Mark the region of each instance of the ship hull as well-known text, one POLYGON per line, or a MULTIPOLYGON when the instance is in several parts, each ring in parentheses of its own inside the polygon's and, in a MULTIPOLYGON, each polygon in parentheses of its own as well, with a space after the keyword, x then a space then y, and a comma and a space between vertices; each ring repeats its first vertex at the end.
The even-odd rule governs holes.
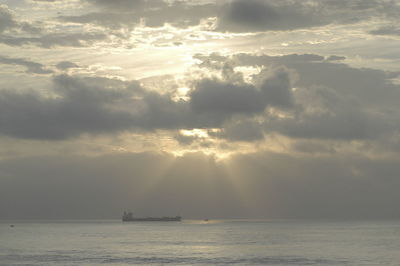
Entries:
POLYGON ((123 222, 179 222, 181 221, 181 217, 163 217, 159 218, 153 217, 150 217, 146 218, 138 218, 122 219, 123 222))

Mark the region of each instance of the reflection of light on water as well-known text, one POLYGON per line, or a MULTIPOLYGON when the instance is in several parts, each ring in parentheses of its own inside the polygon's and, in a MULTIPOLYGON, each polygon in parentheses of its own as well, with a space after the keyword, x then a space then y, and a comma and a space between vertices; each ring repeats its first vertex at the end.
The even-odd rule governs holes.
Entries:
POLYGON ((185 224, 200 225, 205 225, 214 224, 223 223, 227 221, 225 220, 221 220, 215 219, 217 220, 209 219, 208 221, 202 220, 183 220, 184 225, 185 224))

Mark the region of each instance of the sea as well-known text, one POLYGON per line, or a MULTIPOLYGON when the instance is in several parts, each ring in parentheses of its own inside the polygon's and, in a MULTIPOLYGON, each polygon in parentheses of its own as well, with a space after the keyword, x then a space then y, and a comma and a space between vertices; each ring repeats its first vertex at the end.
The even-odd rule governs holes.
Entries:
POLYGON ((127 222, 104 220, 100 221, 54 221, 16 222, 4 221, 0 222, 0 265, 364 265, 400 265, 400 221, 328 221, 282 220, 185 220, 181 222, 127 222))

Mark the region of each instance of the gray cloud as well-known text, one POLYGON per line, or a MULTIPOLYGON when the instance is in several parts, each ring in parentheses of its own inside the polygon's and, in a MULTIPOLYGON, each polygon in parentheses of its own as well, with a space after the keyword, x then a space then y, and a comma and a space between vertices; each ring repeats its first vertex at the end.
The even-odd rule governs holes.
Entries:
POLYGON ((5 5, 0 5, 0 34, 4 32, 4 31, 17 30, 21 30, 22 32, 35 34, 41 32, 41 28, 38 27, 33 24, 26 22, 22 21, 22 22, 17 20, 11 10, 5 5))
POLYGON ((92 44, 97 41, 102 41, 107 39, 109 37, 105 34, 101 33, 50 33, 35 37, 18 37, 6 35, 0 35, 0 42, 12 46, 37 45, 43 48, 51 48, 56 46, 60 46, 81 47, 88 46, 92 44))
POLYGON ((48 69, 43 65, 39 63, 20 58, 13 58, 2 56, 0 54, 0 64, 17 65, 19 65, 23 66, 27 68, 26 72, 28 73, 39 74, 49 74, 53 73, 53 71, 48 69))
POLYGON ((136 26, 140 21, 140 17, 134 15, 129 13, 105 12, 93 12, 82 15, 78 16, 60 16, 58 20, 64 21, 84 24, 88 23, 92 24, 96 24, 113 29, 117 29, 123 27, 132 27, 136 26))
POLYGON ((387 27, 382 27, 368 32, 371 34, 376 35, 387 35, 400 36, 400 28, 393 26, 385 26, 387 27))
POLYGON ((153 27, 158 27, 162 26, 167 23, 179 28, 180 27, 186 28, 186 27, 198 25, 202 19, 213 17, 216 13, 214 4, 187 4, 181 1, 176 1, 166 7, 163 7, 158 10, 151 10, 144 13, 145 21, 146 26, 153 27))
POLYGON ((298 29, 322 26, 332 24, 352 24, 377 18, 391 22, 396 21, 398 23, 400 7, 396 1, 386 0, 371 0, 363 1, 357 0, 341 1, 320 0, 306 1, 293 1, 287 0, 281 1, 259 0, 233 0, 219 12, 219 17, 217 30, 235 32, 246 32, 284 30, 294 30, 298 29))
POLYGON ((10 10, 6 6, 2 5, 0 7, 0 42, 9 46, 36 45, 46 48, 50 48, 56 46, 68 46, 79 47, 91 44, 95 41, 103 40, 107 38, 106 34, 100 33, 85 32, 75 33, 55 33, 49 32, 43 33, 43 29, 34 25, 36 24, 34 23, 16 20, 10 10))
POLYGON ((12 14, 10 10, 5 6, 4 5, 0 5, 0 33, 6 30, 17 26, 18 24, 14 19, 12 14))
POLYGON ((375 117, 359 110, 355 109, 347 108, 348 109, 336 110, 333 113, 311 114, 304 113, 299 115, 294 118, 280 119, 271 119, 266 122, 266 130, 278 132, 281 134, 296 138, 323 139, 340 139, 344 140, 365 139, 375 138, 381 134, 385 133, 388 131, 393 131, 394 127, 389 123, 380 121, 384 117, 375 117))
POLYGON ((0 109, 2 114, 0 118, 0 130, 3 134, 20 138, 43 139, 63 139, 78 135, 84 132, 100 133, 124 129, 132 121, 128 112, 108 108, 106 104, 111 104, 133 94, 133 92, 138 86, 132 83, 132 87, 125 87, 117 89, 107 89, 100 86, 99 81, 103 85, 115 85, 112 80, 93 79, 86 82, 83 80, 76 80, 66 76, 59 76, 55 78, 55 84, 56 92, 59 97, 55 98, 45 97, 33 92, 20 93, 15 91, 5 90, 0 90, 0 109), (90 82, 95 83, 90 86, 90 82))
POLYGON ((61 61, 63 62, 59 62, 56 66, 58 69, 62 70, 66 70, 71 68, 75 68, 79 67, 78 65, 72 62, 68 61, 61 61))
POLYGON ((330 22, 322 16, 318 16, 317 11, 306 4, 299 2, 278 1, 279 3, 271 1, 251 0, 235 0, 237 1, 232 1, 220 16, 217 29, 221 31, 231 31, 236 32, 276 30, 290 30, 325 25, 330 22))
POLYGON ((86 23, 101 25, 108 28, 117 29, 125 27, 132 28, 138 26, 142 20, 147 27, 160 27, 167 23, 179 27, 186 27, 200 24, 200 19, 211 17, 215 14, 215 5, 211 4, 190 4, 180 1, 176 1, 169 3, 165 1, 146 1, 144 0, 130 1, 121 0, 112 2, 99 0, 85 0, 95 7, 99 8, 99 10, 76 16, 60 16, 59 20, 85 24, 86 23))
POLYGON ((140 11, 144 11, 142 10, 146 7, 156 7, 160 5, 164 5, 164 1, 160 0, 154 0, 150 1, 146 0, 116 0, 111 2, 106 0, 84 0, 81 2, 86 2, 94 5, 106 10, 113 10, 121 12, 140 11))
POLYGON ((330 61, 337 61, 344 60, 347 58, 342 56, 330 55, 332 56, 330 56, 325 60, 330 61))
POLYGON ((219 174, 218 167, 213 159, 202 154, 187 155, 183 158, 175 158, 168 154, 142 153, 138 154, 112 155, 95 158, 81 156, 75 157, 63 156, 55 158, 43 157, 21 159, 21 167, 15 167, 16 161, 0 161, 0 171, 5 178, 0 179, 0 208, 1 212, 0 219, 13 217, 24 218, 91 218, 95 217, 110 218, 119 217, 123 209, 132 209, 141 215, 168 215, 172 213, 180 214, 186 217, 198 217, 202 215, 207 215, 217 216, 220 210, 224 208, 224 215, 235 217, 240 205, 236 204, 238 195, 233 194, 229 182, 219 174), (16 197, 11 191, 18 191, 21 197, 16 197), (31 172, 26 179, 25 171, 31 172), (204 183, 205 179, 211 183, 204 183), (48 163, 47 167, 42 166, 48 163))
POLYGON ((126 82, 103 78, 80 78, 63 75, 55 77, 53 93, 58 97, 45 97, 34 92, 24 93, 8 90, 0 90, 0 111, 2 115, 0 119, 0 132, 6 135, 20 138, 43 139, 52 139, 56 140, 74 137, 84 133, 100 134, 139 129, 146 130, 199 128, 220 127, 224 121, 229 119, 236 114, 251 115, 263 112, 267 105, 290 107, 291 99, 288 76, 282 71, 274 74, 263 80, 260 88, 245 83, 235 84, 225 81, 204 79, 197 82, 190 96, 190 101, 173 101, 170 94, 163 94, 146 90, 134 82, 126 82))
POLYGON ((400 181, 395 173, 397 168, 395 160, 377 159, 369 159, 361 155, 334 154, 323 156, 308 156, 304 154, 300 157, 291 155, 260 152, 249 155, 236 156, 232 162, 235 166, 231 171, 237 171, 237 176, 246 177, 245 183, 249 185, 248 190, 254 197, 252 201, 254 205, 263 206, 264 214, 278 217, 327 218, 353 218, 394 217, 398 215, 392 203, 395 197, 395 190, 389 187, 395 185, 400 181))
POLYGON ((400 162, 394 158, 389 160, 371 159, 363 156, 336 154, 320 157, 304 155, 300 157, 286 154, 261 152, 236 156, 219 163, 214 157, 198 153, 176 158, 168 154, 147 153, 113 154, 97 157, 73 156, 62 155, 50 157, 29 157, 0 161, 0 219, 27 219, 66 218, 70 219, 99 218, 118 218, 124 209, 132 209, 139 215, 168 215, 179 212, 186 219, 207 217, 218 218, 399 218, 397 205, 392 203, 400 200, 398 189, 400 182, 398 176, 400 162), (234 186, 233 180, 240 182, 240 186, 234 186))
POLYGON ((325 141, 305 140, 297 140, 291 145, 291 149, 296 152, 306 153, 315 155, 328 153, 333 154, 337 152, 337 149, 335 145, 324 140, 325 141))
MULTIPOLYGON (((269 74, 270 76, 264 77, 261 74, 259 78, 261 80, 259 89, 253 85, 245 83, 236 84, 215 80, 205 79, 197 82, 195 91, 194 89, 190 95, 191 99, 191 106, 194 111, 201 113, 210 113, 223 115, 226 114, 231 115, 237 113, 247 114, 262 113, 267 105, 281 107, 292 107, 294 106, 289 75, 285 70, 279 69, 269 74)), ((226 78, 232 78, 228 74, 226 78)), ((225 68, 221 69, 224 73, 225 68)))
POLYGON ((83 32, 72 32, 68 33, 68 31, 62 33, 58 32, 45 32, 45 30, 38 26, 39 22, 33 22, 20 21, 16 19, 11 11, 6 6, 2 5, 0 7, 0 43, 2 43, 11 46, 36 45, 45 48, 50 48, 56 46, 66 46, 79 47, 91 45, 93 42, 107 39, 109 37, 103 33, 81 31, 83 32))
MULTIPOLYGON (((271 114, 265 116, 265 133, 275 132, 295 138, 348 140, 355 139, 373 139, 386 134, 394 134, 398 128, 399 123, 398 116, 399 112, 397 100, 400 96, 398 86, 390 82, 391 78, 397 73, 364 68, 364 69, 353 68, 343 64, 339 64, 318 55, 290 55, 273 57, 264 55, 258 56, 247 54, 238 54, 227 58, 213 53, 210 57, 198 55, 195 57, 203 61, 199 66, 213 68, 229 63, 235 66, 258 66, 267 67, 273 65, 277 67, 282 66, 288 69, 272 78, 266 83, 259 86, 264 89, 270 86, 268 98, 273 102, 268 106, 289 107, 284 117, 271 114), (289 78, 289 71, 295 72, 296 78, 289 78), (291 91, 292 86, 297 88, 295 92, 291 91)), ((265 78, 263 71, 254 77, 257 83, 260 77, 265 78)))
POLYGON ((266 102, 260 97, 262 93, 253 86, 246 84, 240 85, 236 85, 216 80, 210 80, 206 79, 201 81, 196 85, 196 89, 190 94, 191 100, 191 105, 194 110, 201 113, 218 113, 222 114, 243 113, 255 113, 262 112, 266 106, 266 102))
POLYGON ((230 141, 242 141, 249 142, 263 140, 264 138, 264 134, 262 126, 260 123, 253 120, 236 118, 223 125, 223 131, 219 133, 213 134, 211 135, 218 137, 223 138, 230 141))
POLYGON ((18 138, 59 140, 78 136, 84 133, 99 134, 138 129, 150 130, 159 129, 173 129, 181 127, 195 127, 198 123, 207 125, 211 124, 207 119, 201 120, 194 116, 186 102, 173 102, 169 94, 163 95, 153 92, 146 91, 136 82, 125 82, 104 78, 79 78, 62 75, 54 78, 54 93, 57 97, 46 97, 34 92, 20 92, 13 90, 0 90, 0 130, 2 134, 18 138))
POLYGON ((255 66, 268 67, 272 65, 276 67, 283 66, 296 72, 297 76, 296 82, 292 86, 307 88, 318 86, 330 88, 340 95, 357 99, 362 103, 366 103, 376 107, 388 106, 393 107, 397 106, 396 99, 398 96, 398 85, 392 83, 390 80, 399 75, 399 73, 374 69, 349 67, 351 66, 326 60, 321 56, 308 54, 306 55, 299 55, 295 54, 280 56, 241 54, 236 54, 231 57, 226 57, 213 55, 204 57, 198 54, 194 57, 203 61, 200 65, 207 67, 218 65, 229 61, 236 66, 255 66))
POLYGON ((98 6, 105 9, 110 10, 115 10, 119 11, 124 12, 135 10, 142 10, 142 8, 146 5, 150 5, 154 4, 158 5, 163 3, 163 1, 161 0, 155 0, 151 1, 143 0, 116 0, 111 2, 106 0, 84 0, 84 2, 90 3, 98 6))
MULTIPOLYGON (((169 93, 163 94, 153 91, 148 91, 134 82, 126 82, 103 78, 81 78, 66 76, 57 76, 54 81, 54 92, 57 97, 46 97, 33 93, 20 93, 8 90, 0 90, 0 108, 2 113, 0 127, 2 134, 19 138, 44 139, 66 139, 86 133, 95 134, 112 133, 130 130, 151 130, 164 129, 171 130, 197 128, 222 128, 222 134, 214 136, 230 140, 249 141, 262 139, 264 134, 279 133, 293 138, 347 140, 360 139, 375 139, 387 134, 393 134, 399 127, 397 100, 400 96, 398 86, 389 82, 394 73, 368 69, 356 69, 343 64, 334 63, 316 55, 293 55, 273 57, 240 54, 229 57, 224 57, 213 54, 209 59, 198 54, 207 64, 202 63, 201 67, 211 67, 214 71, 219 67, 224 79, 202 79, 189 82, 194 85, 187 101, 174 101, 169 93), (266 68, 253 77, 253 83, 248 83, 227 64, 261 66, 274 65, 274 68, 266 68), (258 116, 260 122, 251 122, 254 116, 258 116), (270 108, 274 108, 277 112, 269 112, 270 108), (223 64, 215 64, 219 60, 223 64), (284 112, 283 117, 279 112, 284 112)), ((39 72, 42 66, 26 61, 18 61, 18 64, 31 65, 31 71, 39 72)), ((190 140, 177 139, 184 144, 190 140)))
POLYGON ((154 1, 139 0, 133 1, 120 0, 111 2, 100 0, 81 0, 89 6, 90 10, 87 14, 60 16, 59 20, 84 24, 94 24, 113 29, 138 27, 142 22, 149 27, 160 27, 167 23, 177 27, 185 28, 189 26, 198 25, 202 19, 213 17, 217 18, 216 30, 226 32, 249 32, 272 31, 284 31, 323 26, 331 24, 351 24, 376 18, 391 22, 399 20, 396 14, 400 8, 394 1, 386 0, 373 0, 365 1, 353 0, 345 2, 341 1, 318 0, 308 1, 297 1, 285 0, 281 1, 259 0, 238 0, 222 2, 201 3, 193 1, 175 1, 169 2, 160 0, 154 1))
POLYGON ((183 135, 178 133, 174 135, 174 139, 181 145, 185 146, 190 145, 195 142, 198 138, 197 136, 189 136, 183 135))
MULTIPOLYGON (((284 69, 278 69, 272 72, 267 70, 267 77, 263 78, 260 89, 262 93, 266 99, 268 104, 272 106, 286 108, 293 108, 295 105, 292 89, 291 79, 288 71, 284 69)), ((261 72, 258 79, 264 76, 264 72, 261 72)))

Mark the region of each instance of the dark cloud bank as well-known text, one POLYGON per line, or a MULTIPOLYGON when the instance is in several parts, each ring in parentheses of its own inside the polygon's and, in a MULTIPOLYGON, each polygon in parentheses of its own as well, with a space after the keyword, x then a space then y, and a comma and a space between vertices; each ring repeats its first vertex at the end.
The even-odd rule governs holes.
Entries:
MULTIPOLYGON (((109 134, 133 130, 142 130, 149 131, 161 129, 223 128, 223 133, 215 136, 235 140, 251 141, 250 135, 257 141, 264 134, 278 133, 294 138, 318 139, 355 140, 375 139, 385 135, 393 135, 399 128, 398 109, 399 87, 389 81, 399 73, 368 69, 358 69, 336 62, 340 57, 325 58, 317 55, 255 56, 248 54, 238 54, 228 57, 213 54, 209 56, 199 55, 195 57, 203 62, 198 66, 222 73, 222 78, 206 78, 188 81, 192 87, 189 100, 174 101, 172 93, 161 93, 148 90, 135 81, 121 81, 115 79, 61 75, 54 77, 53 95, 45 96, 34 91, 28 92, 6 89, 0 90, 0 134, 18 138, 60 140, 75 137, 85 133, 96 134, 109 134), (259 74, 254 75, 251 83, 244 81, 241 73, 233 71, 236 66, 256 66, 264 68, 259 74), (282 116, 270 110, 277 110, 286 115, 282 116)), ((30 72, 42 74, 47 71, 42 65, 22 59, 15 59, 3 57, 0 60, 3 64, 16 64, 26 66, 30 72)), ((62 62, 57 68, 71 67, 71 62, 62 62)))
POLYGON ((162 94, 145 90, 136 82, 126 82, 104 78, 81 78, 64 75, 54 77, 54 96, 49 98, 34 92, 20 92, 13 90, 0 90, 0 97, 0 133, 18 138, 39 139, 61 139, 70 138, 85 133, 111 133, 121 131, 138 129, 145 130, 220 127, 224 121, 228 120, 237 114, 250 115, 262 113, 267 106, 292 105, 289 76, 286 72, 277 71, 270 77, 264 80, 259 89, 252 84, 241 83, 236 85, 216 79, 203 79, 195 82, 190 101, 173 101, 170 94, 162 94))
POLYGON ((398 190, 400 183, 398 176, 400 162, 395 158, 388 160, 372 160, 362 156, 334 155, 325 157, 303 156, 260 152, 252 154, 235 156, 223 162, 217 162, 214 158, 198 153, 176 158, 171 155, 150 153, 110 155, 92 158, 81 156, 62 156, 26 158, 0 161, 0 219, 35 219, 113 218, 118 219, 124 209, 133 209, 139 215, 163 215, 180 214, 187 218, 353 218, 399 218, 399 207, 394 203, 400 201, 398 190))

